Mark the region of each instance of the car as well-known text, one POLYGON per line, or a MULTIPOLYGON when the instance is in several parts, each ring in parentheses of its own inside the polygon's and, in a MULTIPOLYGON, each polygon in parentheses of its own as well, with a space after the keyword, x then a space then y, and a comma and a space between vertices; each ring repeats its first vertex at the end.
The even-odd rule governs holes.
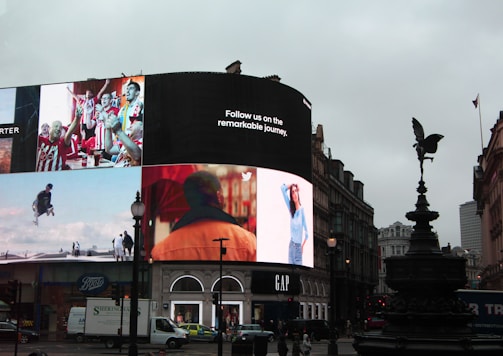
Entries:
MULTIPOLYGON (((322 339, 330 339, 330 327, 328 321, 321 319, 294 319, 287 322, 286 327, 286 334, 290 339, 294 339, 296 335, 302 340, 302 335, 305 334, 309 335, 310 339, 313 340, 319 341, 322 339)), ((338 338, 338 330, 335 328, 334 330, 336 338, 338 338)))
POLYGON ((9 322, 0 322, 0 341, 13 341, 17 340, 21 343, 26 343, 39 340, 39 334, 32 330, 23 329, 21 328, 18 330, 19 334, 16 332, 17 327, 16 324, 9 322))
POLYGON ((234 338, 245 338, 249 340, 253 340, 256 336, 260 336, 267 337, 268 341, 270 342, 274 341, 275 337, 274 332, 265 330, 258 324, 240 324, 242 325, 237 325, 233 332, 234 338))
POLYGON ((190 342, 191 341, 217 342, 218 333, 217 331, 207 326, 201 324, 193 323, 180 323, 179 326, 181 328, 189 331, 190 342))
POLYGON ((377 316, 369 316, 366 321, 365 326, 366 330, 379 329, 383 328, 386 323, 386 320, 381 317, 377 316))

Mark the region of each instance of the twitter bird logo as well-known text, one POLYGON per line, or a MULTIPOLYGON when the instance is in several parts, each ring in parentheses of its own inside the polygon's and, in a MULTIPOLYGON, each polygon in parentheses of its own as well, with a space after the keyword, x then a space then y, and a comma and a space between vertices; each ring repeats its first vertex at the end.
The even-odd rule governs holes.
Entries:
POLYGON ((252 175, 252 172, 243 172, 241 173, 242 177, 242 181, 246 182, 250 180, 252 175))

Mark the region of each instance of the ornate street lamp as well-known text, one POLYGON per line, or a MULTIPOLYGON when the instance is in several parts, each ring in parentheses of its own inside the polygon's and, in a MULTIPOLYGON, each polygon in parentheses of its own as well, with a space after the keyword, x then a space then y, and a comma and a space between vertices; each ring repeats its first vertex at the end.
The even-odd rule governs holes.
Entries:
POLYGON ((145 207, 140 198, 140 194, 137 190, 136 199, 131 206, 131 212, 135 221, 134 230, 134 245, 133 266, 133 270, 131 294, 130 315, 130 344, 128 352, 128 356, 138 356, 137 336, 138 316, 137 309, 138 311, 138 287, 139 281, 138 281, 140 246, 140 229, 141 225, 140 222, 145 211, 145 207))
POLYGON ((328 355, 338 355, 338 346, 336 342, 336 334, 335 330, 336 320, 336 276, 335 267, 336 251, 337 239, 334 237, 332 231, 327 241, 328 253, 330 261, 330 295, 329 316, 330 332, 329 336, 328 355))

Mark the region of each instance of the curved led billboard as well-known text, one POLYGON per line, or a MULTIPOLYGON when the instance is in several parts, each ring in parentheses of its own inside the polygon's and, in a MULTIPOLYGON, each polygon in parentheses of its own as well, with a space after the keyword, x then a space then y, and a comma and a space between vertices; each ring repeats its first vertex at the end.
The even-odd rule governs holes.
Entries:
POLYGON ((0 243, 4 248, 0 261, 29 260, 36 258, 56 258, 109 261, 131 259, 120 247, 120 240, 125 233, 133 234, 130 206, 138 190, 147 210, 142 221, 143 248, 156 260, 183 261, 219 260, 220 242, 226 249, 222 259, 244 262, 290 263, 313 267, 313 234, 311 168, 311 110, 309 101, 298 91, 274 81, 247 76, 212 73, 173 73, 155 75, 5 89, 0 89, 0 182, 2 187, 0 243))

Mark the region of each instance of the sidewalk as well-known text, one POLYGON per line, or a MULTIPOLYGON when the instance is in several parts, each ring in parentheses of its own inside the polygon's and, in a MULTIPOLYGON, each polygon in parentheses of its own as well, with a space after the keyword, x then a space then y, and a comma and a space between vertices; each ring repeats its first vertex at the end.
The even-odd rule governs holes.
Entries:
MULTIPOLYGON (((353 356, 357 355, 356 351, 352 347, 353 342, 353 338, 348 338, 344 337, 337 340, 338 350, 338 356, 353 356)), ((311 356, 327 356, 328 348, 328 343, 313 343, 313 348, 311 352, 311 356)), ((277 355, 277 353, 268 352, 268 356, 271 355, 277 355)), ((272 349, 267 351, 273 351, 272 349)))
MULTIPOLYGON (((353 338, 340 338, 337 340, 338 352, 338 356, 354 356, 358 354, 353 348, 353 338)), ((327 356, 328 350, 328 341, 324 340, 319 342, 313 342, 310 356, 327 356)), ((223 356, 239 356, 243 355, 250 356, 256 355, 251 351, 249 351, 253 353, 247 354, 233 354, 230 345, 224 345, 223 356)), ((277 356, 277 346, 276 342, 268 344, 267 356, 277 356)), ((210 352, 192 352, 192 355, 217 356, 216 350, 210 352)), ((287 343, 289 349, 288 356, 292 356, 292 342, 287 343)), ((154 355, 158 355, 156 352, 154 355)))
MULTIPOLYGON (((49 356, 106 355, 119 356, 128 355, 128 344, 123 345, 121 352, 117 349, 107 349, 100 343, 63 343, 56 341, 42 341, 26 344, 18 344, 18 355, 24 356, 38 350, 45 351, 49 356)), ((218 356, 217 348, 217 344, 213 343, 194 343, 193 345, 189 344, 179 349, 165 349, 165 353, 160 353, 161 345, 141 344, 138 345, 138 356, 144 356, 150 353, 155 356, 165 355, 166 356, 184 355, 191 356, 218 356)), ((339 356, 357 356, 357 352, 352 348, 353 338, 339 338, 337 342, 339 356)), ((311 356, 327 356, 329 343, 328 340, 322 340, 312 342, 312 347, 311 356)), ((10 343, 3 343, 0 348, 0 356, 12 356, 14 353, 14 346, 10 343)), ((232 344, 227 342, 223 345, 222 356, 239 356, 232 353, 232 344)), ((277 356, 277 342, 270 342, 267 348, 267 356, 277 356)), ((288 356, 292 356, 292 342, 288 340, 288 356)), ((245 356, 255 356, 252 350, 248 350, 245 356)))

